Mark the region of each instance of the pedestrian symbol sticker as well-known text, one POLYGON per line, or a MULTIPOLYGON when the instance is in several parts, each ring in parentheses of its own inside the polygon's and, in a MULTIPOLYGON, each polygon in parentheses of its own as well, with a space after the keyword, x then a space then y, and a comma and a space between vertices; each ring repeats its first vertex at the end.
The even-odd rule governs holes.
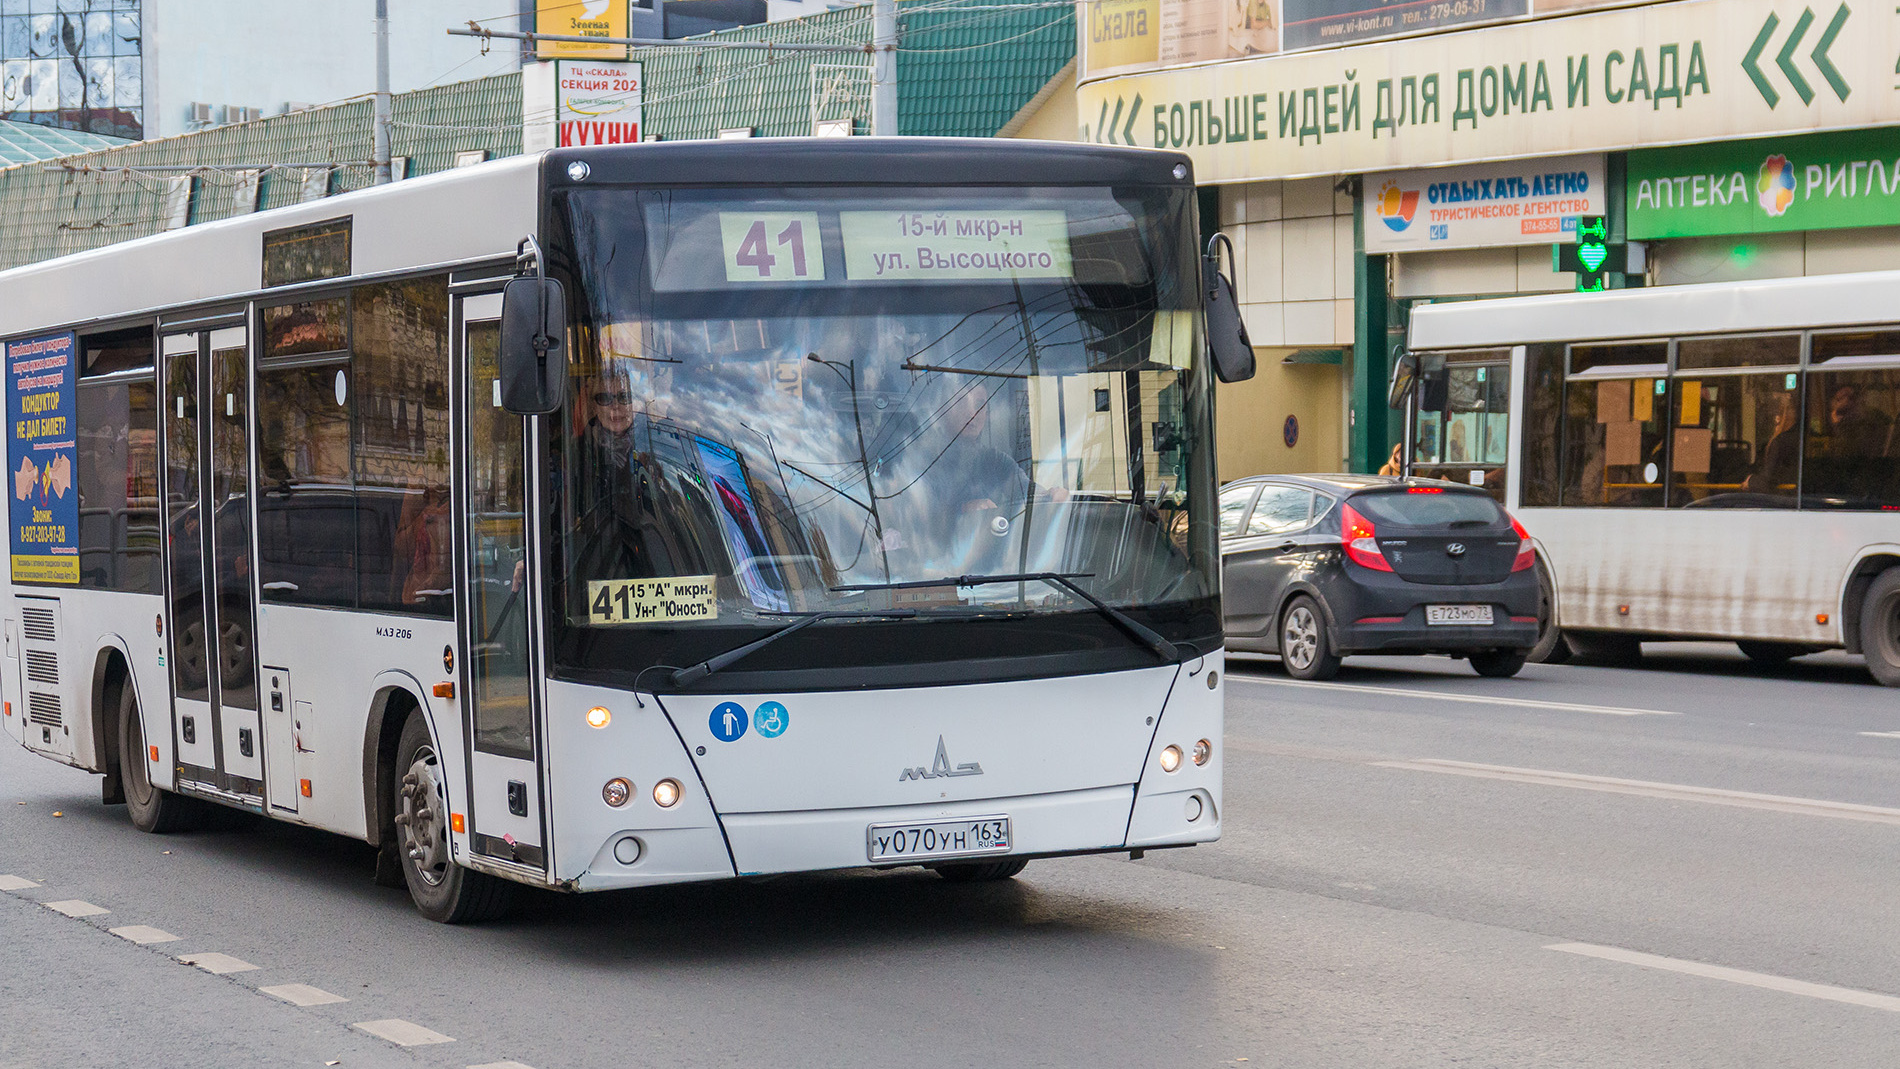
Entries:
POLYGON ((714 708, 709 718, 709 727, 715 737, 724 742, 734 742, 746 733, 750 717, 744 707, 734 702, 723 702, 714 708))
POLYGON ((760 736, 766 738, 775 738, 784 733, 789 723, 789 713, 784 705, 776 701, 768 701, 760 705, 754 712, 753 723, 760 736))

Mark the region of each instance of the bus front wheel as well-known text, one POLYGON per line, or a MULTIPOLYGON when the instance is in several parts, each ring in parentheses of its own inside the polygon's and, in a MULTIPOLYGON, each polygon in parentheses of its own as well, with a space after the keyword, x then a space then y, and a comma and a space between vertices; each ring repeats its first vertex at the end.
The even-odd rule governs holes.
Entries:
POLYGON ((1865 595, 1860 620, 1861 644, 1868 669, 1881 684, 1888 686, 1900 686, 1900 568, 1890 568, 1875 579, 1865 595))
POLYGON ((189 830, 195 826, 202 811, 199 803, 192 799, 158 788, 152 783, 148 745, 145 740, 138 704, 131 680, 126 678, 120 688, 118 727, 119 757, 123 791, 129 815, 135 827, 144 832, 162 834, 189 830))
POLYGON ((431 920, 452 924, 481 922, 501 917, 511 904, 513 885, 496 877, 465 868, 452 860, 448 838, 448 811, 443 768, 421 713, 412 712, 405 724, 398 745, 391 799, 396 825, 395 841, 404 879, 418 911, 431 920))

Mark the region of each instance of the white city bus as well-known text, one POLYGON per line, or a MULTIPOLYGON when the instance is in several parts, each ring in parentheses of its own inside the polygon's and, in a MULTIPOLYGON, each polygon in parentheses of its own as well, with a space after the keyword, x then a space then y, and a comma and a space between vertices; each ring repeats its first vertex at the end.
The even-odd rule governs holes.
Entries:
POLYGON ((1900 271, 1479 301, 1418 307, 1411 315, 1411 347, 1394 392, 1417 370, 1406 408, 1411 471, 1490 486, 1533 534, 1548 587, 1544 656, 1581 652, 1609 661, 1634 658, 1644 640, 1731 639, 1751 658, 1770 664, 1831 647, 1861 653, 1880 682, 1900 686, 1900 331, 1900 271))
POLYGON ((0 341, 6 345, 13 534, 3 605, 5 729, 28 749, 96 773, 144 830, 178 830, 214 803, 352 836, 379 846, 378 879, 408 887, 425 916, 459 922, 496 915, 515 882, 578 891, 795 871, 926 864, 953 881, 1009 878, 1031 857, 1182 846, 1218 838, 1221 816, 1222 667, 1211 418, 1213 363, 1236 355, 1202 333, 1204 308, 1233 318, 1230 289, 1206 303, 1190 170, 1178 154, 1025 143, 871 139, 644 145, 535 154, 187 229, 0 273, 0 341))

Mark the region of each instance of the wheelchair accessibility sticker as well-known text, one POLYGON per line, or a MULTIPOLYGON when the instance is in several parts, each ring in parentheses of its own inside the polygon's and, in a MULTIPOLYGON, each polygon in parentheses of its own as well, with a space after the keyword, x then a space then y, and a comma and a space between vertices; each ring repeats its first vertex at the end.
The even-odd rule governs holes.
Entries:
POLYGON ((768 701, 758 706, 753 715, 753 726, 762 738, 775 738, 783 734, 789 725, 789 713, 784 705, 776 701, 768 701))

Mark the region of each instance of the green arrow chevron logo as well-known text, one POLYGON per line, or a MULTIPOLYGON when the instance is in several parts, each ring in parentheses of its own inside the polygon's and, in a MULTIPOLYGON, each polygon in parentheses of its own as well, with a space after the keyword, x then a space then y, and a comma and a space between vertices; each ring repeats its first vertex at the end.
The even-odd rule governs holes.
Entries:
MULTIPOLYGON (((1804 106, 1811 104, 1817 95, 1795 62, 1797 49, 1816 19, 1811 8, 1804 8, 1775 57, 1775 64, 1804 106)), ((1812 65, 1843 103, 1852 90, 1828 55, 1845 26, 1852 11, 1842 2, 1808 55, 1812 65)), ((1779 17, 1771 12, 1741 61, 1742 68, 1770 108, 1776 108, 1782 97, 1759 64, 1780 25, 1779 17)))
POLYGON ((1108 109, 1108 102, 1104 99, 1096 130, 1095 143, 1135 145, 1135 126, 1143 100, 1142 96, 1137 93, 1131 106, 1127 105, 1125 98, 1117 96, 1112 118, 1108 109), (1127 118, 1124 126, 1123 117, 1125 106, 1127 118), (1119 132, 1120 140, 1116 139, 1119 132))

